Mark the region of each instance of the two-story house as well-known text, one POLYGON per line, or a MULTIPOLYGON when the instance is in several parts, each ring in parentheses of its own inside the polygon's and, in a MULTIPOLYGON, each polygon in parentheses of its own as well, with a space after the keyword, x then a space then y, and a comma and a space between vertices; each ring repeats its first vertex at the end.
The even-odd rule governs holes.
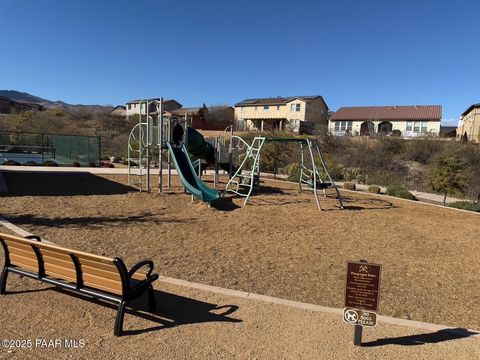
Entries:
POLYGON ((235 104, 235 121, 237 130, 254 130, 258 131, 277 130, 282 130, 300 133, 307 133, 312 132, 315 128, 319 128, 322 124, 326 126, 328 122, 328 107, 322 96, 294 96, 290 97, 260 98, 247 99, 235 104))
POLYGON ((468 141, 480 142, 480 103, 478 103, 470 106, 467 110, 463 112, 460 118, 459 124, 456 132, 457 140, 468 141))
POLYGON ((397 106, 392 106, 343 107, 330 116, 328 131, 332 134, 341 136, 344 135, 359 135, 368 136, 378 134, 395 134, 395 132, 404 137, 438 136, 440 132, 440 126, 442 115, 442 109, 441 105, 425 105, 397 106))
MULTIPOLYGON (((126 103, 126 116, 128 117, 132 115, 136 115, 140 114, 145 115, 147 111, 146 110, 146 105, 145 100, 133 100, 126 103)), ((163 100, 164 107, 164 111, 171 111, 179 109, 183 106, 175 100, 171 99, 163 100)), ((153 102, 155 100, 160 101, 160 98, 156 98, 154 99, 148 99, 148 101, 152 101, 150 106, 149 112, 156 112, 156 106, 153 102)))

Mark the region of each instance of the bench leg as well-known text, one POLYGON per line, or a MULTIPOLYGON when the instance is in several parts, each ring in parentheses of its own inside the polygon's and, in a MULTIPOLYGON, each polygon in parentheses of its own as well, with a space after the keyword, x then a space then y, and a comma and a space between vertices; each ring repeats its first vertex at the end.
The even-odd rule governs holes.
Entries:
POLYGON ((6 293, 6 286, 8 274, 8 268, 6 267, 4 267, 0 276, 0 294, 2 294, 2 295, 6 293))
POLYGON ((124 314, 127 303, 126 301, 121 301, 118 308, 115 324, 114 333, 115 336, 121 336, 123 327, 124 314))
POLYGON ((150 284, 147 289, 149 311, 153 313, 156 312, 156 307, 155 296, 153 288, 154 287, 150 284))

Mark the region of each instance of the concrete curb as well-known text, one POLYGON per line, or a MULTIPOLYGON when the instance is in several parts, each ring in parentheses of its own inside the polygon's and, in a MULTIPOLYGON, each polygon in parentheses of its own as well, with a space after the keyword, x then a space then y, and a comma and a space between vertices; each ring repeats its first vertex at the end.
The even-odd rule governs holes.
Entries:
POLYGON ((33 235, 33 234, 30 233, 11 223, 9 221, 2 217, 0 217, 0 224, 13 232, 21 236, 22 237, 33 235))
MULTIPOLYGON (((332 308, 319 305, 294 301, 253 293, 230 289, 214 286, 191 282, 184 280, 161 276, 159 281, 164 283, 206 291, 227 296, 231 296, 249 300, 254 300, 279 305, 287 306, 310 311, 334 314, 342 316, 344 310, 340 308, 332 308)), ((459 335, 464 335, 467 331, 475 334, 468 336, 480 339, 480 331, 467 329, 463 329, 430 323, 422 322, 379 315, 378 320, 384 323, 392 325, 419 329, 431 331, 443 331, 459 335)))

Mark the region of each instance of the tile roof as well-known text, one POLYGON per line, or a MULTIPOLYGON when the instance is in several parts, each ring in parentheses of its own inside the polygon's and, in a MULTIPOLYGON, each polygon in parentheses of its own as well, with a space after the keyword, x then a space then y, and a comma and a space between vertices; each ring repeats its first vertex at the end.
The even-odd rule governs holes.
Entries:
POLYGON ((343 107, 337 110, 331 117, 331 121, 340 120, 425 120, 436 119, 440 120, 442 116, 442 109, 441 105, 424 105, 402 106, 397 106, 379 106, 357 107, 343 107))
POLYGON ((312 96, 300 96, 280 97, 260 98, 256 98, 246 99, 234 105, 237 106, 251 106, 274 105, 283 105, 293 100, 297 99, 301 99, 305 101, 314 100, 312 99, 320 98, 324 101, 322 97, 318 95, 314 95, 312 96))
POLYGON ((171 114, 179 116, 184 116, 185 114, 194 115, 199 113, 199 111, 203 108, 199 107, 192 107, 188 108, 182 108, 170 111, 171 114))

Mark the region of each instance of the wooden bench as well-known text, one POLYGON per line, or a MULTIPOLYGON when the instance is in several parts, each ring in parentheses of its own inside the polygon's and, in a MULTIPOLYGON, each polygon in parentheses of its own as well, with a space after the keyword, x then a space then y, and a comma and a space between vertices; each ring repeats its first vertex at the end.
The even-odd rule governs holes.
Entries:
POLYGON ((120 336, 122 332, 125 308, 129 302, 147 292, 150 311, 155 311, 155 301, 152 283, 158 278, 158 274, 152 274, 153 262, 149 260, 140 261, 128 271, 121 258, 110 258, 73 250, 50 244, 42 243, 40 238, 36 236, 30 236, 23 238, 0 233, 0 240, 5 253, 5 262, 0 278, 0 294, 5 294, 8 273, 12 272, 79 293, 116 303, 118 307, 114 330, 115 336, 120 336), (142 267, 146 267, 146 271, 140 271, 142 267))

